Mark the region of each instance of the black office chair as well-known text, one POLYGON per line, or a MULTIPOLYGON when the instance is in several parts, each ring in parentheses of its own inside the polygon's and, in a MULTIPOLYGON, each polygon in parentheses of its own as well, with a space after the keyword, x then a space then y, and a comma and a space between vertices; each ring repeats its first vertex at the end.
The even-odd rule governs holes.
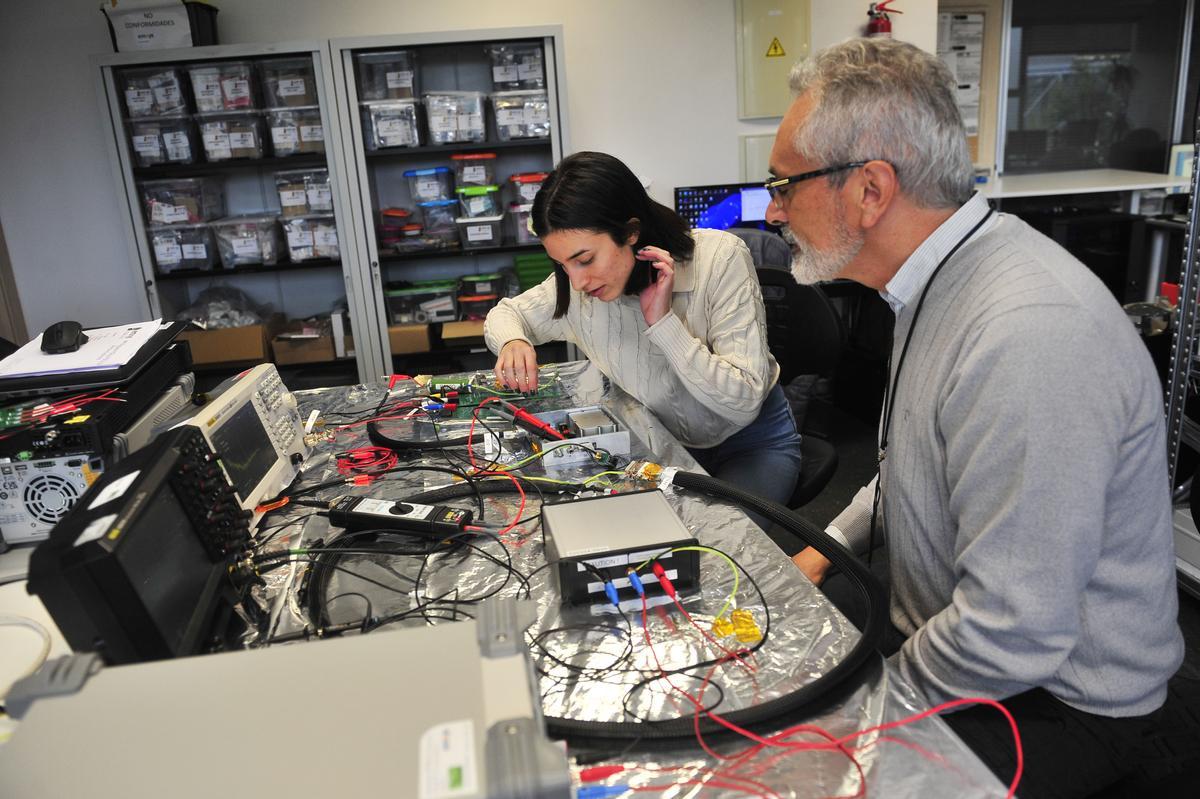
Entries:
MULTIPOLYGON (((780 381, 785 387, 801 374, 831 378, 840 361, 846 338, 845 329, 840 316, 820 287, 799 285, 790 273, 791 250, 777 233, 754 229, 730 229, 746 242, 756 265, 766 313, 768 346, 780 367, 780 381)), ((837 469, 838 459, 836 450, 828 440, 830 407, 824 401, 809 393, 802 417, 797 419, 802 436, 801 450, 802 464, 796 487, 787 505, 797 509, 812 500, 828 483, 837 469)))

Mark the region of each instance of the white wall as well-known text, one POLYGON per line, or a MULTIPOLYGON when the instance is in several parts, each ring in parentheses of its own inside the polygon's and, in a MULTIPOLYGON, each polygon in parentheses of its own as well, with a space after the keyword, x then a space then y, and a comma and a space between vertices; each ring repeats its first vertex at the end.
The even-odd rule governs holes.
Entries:
MULTIPOLYGON (((738 134, 772 132, 777 121, 739 122, 737 112, 733 1, 727 0, 503 0, 216 0, 222 44, 543 24, 564 25, 571 148, 604 150, 618 156, 651 182, 650 192, 669 205, 674 186, 738 181, 738 134)), ((87 326, 118 323, 139 317, 143 301, 130 260, 115 182, 105 146, 100 104, 87 56, 112 49, 96 0, 51 0, 46 2, 0 3, 0 214, 28 327, 34 334, 58 319, 73 318, 87 326)), ((868 3, 849 0, 812 0, 812 46, 818 48, 861 32, 868 3)), ((932 51, 936 40, 936 0, 907 0, 903 16, 893 17, 895 35, 932 51)))

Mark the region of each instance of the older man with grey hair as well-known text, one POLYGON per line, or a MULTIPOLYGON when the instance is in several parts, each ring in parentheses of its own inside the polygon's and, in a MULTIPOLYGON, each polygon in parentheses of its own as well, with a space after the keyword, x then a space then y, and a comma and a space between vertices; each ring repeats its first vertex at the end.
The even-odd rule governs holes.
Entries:
MULTIPOLYGON (((879 529, 886 538, 896 668, 933 704, 966 697, 1005 699, 1021 726, 1026 760, 1020 796, 1085 796, 1125 779, 1149 757, 1144 744, 1160 734, 1160 710, 1184 650, 1179 628, 1161 388, 1147 351, 1106 287, 1071 255, 1015 217, 994 212, 972 188, 973 171, 949 73, 937 58, 899 41, 862 38, 829 48, 792 70, 794 101, 781 123, 771 156, 769 221, 781 225, 793 252, 793 274, 802 283, 848 278, 879 291, 895 313, 895 331, 879 439, 880 474, 831 525, 830 532, 856 551, 866 551, 879 529)), ((1016 764, 1007 721, 983 706, 947 715, 947 720, 1003 780, 1011 780, 1016 764)), ((809 548, 794 557, 802 572, 819 585, 830 563, 809 548)))

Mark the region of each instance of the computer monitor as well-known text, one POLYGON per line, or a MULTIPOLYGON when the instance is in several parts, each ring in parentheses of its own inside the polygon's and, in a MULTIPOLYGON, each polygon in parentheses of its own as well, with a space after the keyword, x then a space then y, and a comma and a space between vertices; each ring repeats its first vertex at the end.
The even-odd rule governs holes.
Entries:
POLYGON ((684 187, 676 187, 674 191, 675 209, 691 228, 727 229, 733 227, 746 227, 769 229, 765 219, 770 197, 762 183, 747 183, 684 187))

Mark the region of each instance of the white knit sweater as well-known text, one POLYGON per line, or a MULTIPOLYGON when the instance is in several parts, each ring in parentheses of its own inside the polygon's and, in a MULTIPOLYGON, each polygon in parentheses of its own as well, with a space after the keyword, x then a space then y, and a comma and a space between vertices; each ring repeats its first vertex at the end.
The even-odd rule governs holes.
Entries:
POLYGON ((497 354, 506 342, 519 338, 534 345, 559 339, 573 343, 608 377, 649 408, 674 435, 688 447, 712 448, 756 419, 763 400, 778 378, 779 369, 767 346, 764 308, 751 257, 744 243, 734 235, 720 231, 694 229, 695 251, 691 260, 677 263, 671 313, 648 328, 636 296, 625 296, 607 303, 572 290, 568 312, 561 319, 553 319, 556 296, 554 276, 515 298, 502 300, 487 316, 484 335, 489 348, 497 354))

